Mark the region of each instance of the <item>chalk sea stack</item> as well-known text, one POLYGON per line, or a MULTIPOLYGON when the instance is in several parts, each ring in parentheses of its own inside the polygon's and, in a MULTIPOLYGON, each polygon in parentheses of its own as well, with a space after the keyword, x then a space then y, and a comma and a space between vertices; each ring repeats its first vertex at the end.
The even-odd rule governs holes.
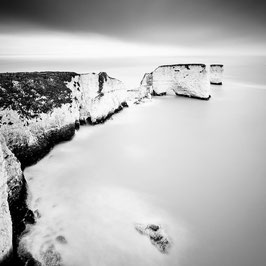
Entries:
POLYGON ((213 85, 222 85, 223 77, 224 66, 221 64, 211 64, 210 67, 210 83, 213 85))
POLYGON ((152 73, 145 73, 141 81, 140 86, 140 91, 142 91, 143 95, 149 95, 149 97, 152 93, 153 79, 152 73))
POLYGON ((206 100, 210 98, 210 88, 208 75, 205 64, 176 64, 172 65, 163 65, 158 67, 151 73, 145 75, 142 82, 144 86, 149 87, 151 90, 153 95, 158 96, 166 95, 170 91, 174 91, 175 94, 179 96, 184 96, 206 100))

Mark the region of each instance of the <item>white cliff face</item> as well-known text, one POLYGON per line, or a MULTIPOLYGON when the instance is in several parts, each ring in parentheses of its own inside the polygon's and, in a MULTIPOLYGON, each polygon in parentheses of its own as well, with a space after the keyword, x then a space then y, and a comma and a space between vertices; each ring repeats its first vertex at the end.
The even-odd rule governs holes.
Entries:
POLYGON ((67 87, 71 89, 72 93, 73 104, 75 105, 78 112, 78 116, 77 120, 80 120, 85 121, 90 115, 90 107, 92 99, 96 97, 99 93, 98 92, 99 89, 98 74, 93 73, 89 73, 87 74, 83 74, 75 76, 71 81, 66 84, 67 87))
POLYGON ((216 85, 222 85, 223 78, 223 74, 224 68, 223 70, 223 65, 216 64, 212 64, 211 66, 210 64, 210 83, 216 85))
POLYGON ((91 100, 90 109, 90 118, 92 123, 97 123, 97 121, 100 121, 105 119, 111 114, 115 112, 121 108, 123 103, 126 103, 127 99, 127 92, 124 90, 117 90, 115 91, 106 93, 102 96, 101 97, 97 97, 91 100))
POLYGON ((0 230, 1 234, 0 243, 0 263, 12 250, 12 224, 8 199, 17 198, 23 185, 23 177, 20 164, 14 154, 18 157, 22 164, 26 165, 35 161, 42 156, 57 142, 73 136, 75 129, 75 122, 89 120, 93 123, 101 122, 125 105, 128 99, 128 92, 122 82, 116 79, 110 77, 105 73, 76 74, 74 73, 44 72, 42 73, 24 73, 0 74, 0 191, 1 206, 0 207, 0 230), (9 98, 12 98, 12 102, 9 102, 9 98))
POLYGON ((209 77, 204 64, 179 64, 177 65, 171 65, 161 66, 154 70, 152 74, 153 78, 153 91, 159 95, 166 94, 167 91, 172 90, 178 95, 207 99, 210 97, 210 92, 209 77))
POLYGON ((153 81, 153 77, 152 73, 145 73, 142 80, 140 84, 140 98, 146 98, 144 97, 151 98, 152 89, 153 81))
POLYGON ((28 119, 26 118, 22 119, 18 112, 13 110, 7 109, 0 111, 0 115, 2 118, 2 123, 0 130, 0 134, 2 134, 5 140, 8 147, 14 152, 19 149, 19 150, 28 149, 32 147, 40 145, 40 141, 44 140, 54 133, 59 132, 62 128, 67 127, 70 125, 74 125, 75 121, 79 119, 79 115, 78 110, 75 106, 67 103, 68 104, 64 104, 59 108, 54 108, 51 112, 45 113, 40 113, 36 118, 28 119))
POLYGON ((0 200, 1 204, 0 211, 0 236, 1 234, 0 241, 0 262, 6 258, 10 253, 12 250, 12 222, 8 204, 8 192, 7 181, 8 177, 6 169, 6 163, 4 159, 5 153, 4 149, 6 149, 5 144, 2 142, 0 145, 0 200))
POLYGON ((11 201, 16 201, 19 195, 23 181, 23 177, 20 164, 14 155, 7 147, 3 138, 0 135, 0 201, 1 205, 0 210, 0 263, 9 255, 12 250, 12 222, 8 200, 11 201))
POLYGON ((99 76, 98 85, 99 91, 98 95, 91 100, 90 111, 90 118, 93 123, 100 120, 105 119, 108 115, 113 113, 121 108, 123 104, 127 102, 127 91, 125 85, 119 80, 110 77, 105 73, 100 73, 99 76))
POLYGON ((79 120, 84 121, 89 118, 92 123, 105 119, 109 115, 113 113, 120 108, 122 104, 127 102, 127 91, 125 85, 119 80, 110 77, 105 73, 103 72, 98 74, 92 73, 86 74, 82 74, 73 78, 66 86, 71 89, 73 98, 74 104, 79 111, 79 120))

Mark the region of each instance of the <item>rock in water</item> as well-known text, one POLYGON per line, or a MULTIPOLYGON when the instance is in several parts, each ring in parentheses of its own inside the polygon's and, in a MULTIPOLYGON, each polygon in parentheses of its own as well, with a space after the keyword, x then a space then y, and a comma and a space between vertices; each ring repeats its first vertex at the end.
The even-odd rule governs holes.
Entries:
POLYGON ((223 65, 221 64, 211 64, 210 67, 210 83, 214 85, 222 85, 223 74, 224 68, 223 70, 223 65))
POLYGON ((60 235, 56 237, 56 241, 62 244, 67 244, 67 241, 65 237, 61 235, 60 235))
POLYGON ((140 84, 140 93, 139 98, 151 98, 152 89, 153 79, 152 73, 145 73, 142 80, 140 84))
POLYGON ((152 94, 156 96, 160 96, 165 95, 170 91, 174 91, 176 95, 189 97, 194 98, 205 99, 205 100, 210 98, 210 90, 209 77, 206 68, 206 64, 176 64, 174 65, 165 65, 157 67, 151 74, 145 74, 144 78, 142 82, 147 87, 152 87, 152 94))
POLYGON ((139 224, 135 224, 135 229, 140 233, 149 237, 152 244, 156 246, 158 250, 162 253, 168 253, 169 250, 171 246, 171 242, 170 242, 169 238, 161 226, 153 224, 143 225, 145 224, 141 224, 137 223, 139 224))

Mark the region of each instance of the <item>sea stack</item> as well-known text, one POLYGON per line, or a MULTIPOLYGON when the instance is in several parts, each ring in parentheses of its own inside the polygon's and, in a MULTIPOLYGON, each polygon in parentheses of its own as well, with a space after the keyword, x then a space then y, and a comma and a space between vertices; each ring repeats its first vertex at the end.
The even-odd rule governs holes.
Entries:
POLYGON ((168 91, 173 90, 177 96, 184 96, 194 98, 202 99, 206 100, 210 98, 210 90, 209 79, 205 64, 177 64, 173 65, 164 65, 157 68, 152 72, 153 82, 153 95, 165 95, 168 91))
POLYGON ((210 83, 214 85, 222 85, 222 83, 223 73, 224 69, 222 64, 211 64, 210 67, 210 83))

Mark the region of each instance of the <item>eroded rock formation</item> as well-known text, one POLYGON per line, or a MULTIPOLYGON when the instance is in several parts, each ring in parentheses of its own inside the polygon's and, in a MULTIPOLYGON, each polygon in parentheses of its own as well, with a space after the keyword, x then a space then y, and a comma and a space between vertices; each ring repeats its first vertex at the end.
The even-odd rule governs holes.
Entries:
POLYGON ((151 242, 159 251, 163 253, 167 253, 169 250, 171 246, 171 242, 169 238, 163 229, 160 225, 150 224, 146 225, 137 223, 139 224, 135 224, 135 229, 140 233, 144 235, 148 236, 151 242))
POLYGON ((210 67, 210 83, 214 85, 222 85, 223 75, 223 65, 221 64, 211 64, 210 67))
POLYGON ((202 99, 210 99, 210 92, 209 77, 208 73, 206 69, 206 65, 202 64, 176 64, 174 65, 164 65, 157 68, 151 73, 145 75, 143 79, 144 86, 149 87, 153 95, 158 96, 165 95, 172 90, 176 95, 202 99))

